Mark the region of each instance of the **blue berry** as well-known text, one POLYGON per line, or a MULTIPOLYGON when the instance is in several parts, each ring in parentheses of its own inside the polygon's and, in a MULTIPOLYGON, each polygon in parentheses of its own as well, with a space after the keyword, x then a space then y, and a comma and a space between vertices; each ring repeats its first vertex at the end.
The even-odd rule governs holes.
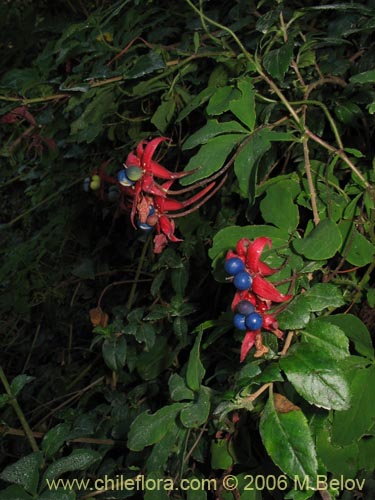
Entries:
POLYGON ((149 211, 148 216, 153 215, 154 215, 155 211, 154 207, 151 205, 149 207, 149 211))
POLYGON ((234 257, 227 259, 224 266, 227 273, 234 276, 240 272, 246 271, 245 270, 245 266, 243 262, 240 258, 234 257))
POLYGON ((255 311, 255 306, 250 302, 246 300, 243 300, 238 303, 236 308, 237 312, 246 316, 247 316, 255 311))
POLYGON ((150 225, 146 223, 141 223, 138 219, 137 224, 138 228, 139 228, 144 231, 149 231, 153 229, 153 226, 150 226, 150 225))
POLYGON ((86 177, 83 182, 83 189, 85 192, 89 192, 90 188, 90 184, 91 180, 89 177, 86 177))
POLYGON ((241 330, 245 331, 247 328, 245 323, 246 317, 245 315, 239 314, 235 314, 233 318, 233 322, 234 326, 240 330, 241 330))
POLYGON ((135 182, 129 179, 126 174, 126 171, 123 169, 118 172, 117 178, 119 183, 123 186, 127 187, 131 186, 135 184, 135 182))
POLYGON ((247 290, 251 287, 252 283, 252 279, 249 273, 245 272, 240 272, 235 275, 234 280, 234 282, 233 280, 234 285, 237 289, 242 291, 247 290))
POLYGON ((262 316, 257 313, 254 312, 247 316, 245 321, 246 327, 250 330, 257 330, 261 328, 263 324, 263 321, 262 316))

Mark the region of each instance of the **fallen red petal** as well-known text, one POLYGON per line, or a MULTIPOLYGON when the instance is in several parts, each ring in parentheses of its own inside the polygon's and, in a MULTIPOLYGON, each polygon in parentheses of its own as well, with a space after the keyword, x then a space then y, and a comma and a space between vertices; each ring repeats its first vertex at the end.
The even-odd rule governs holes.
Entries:
POLYGON ((242 363, 246 357, 246 356, 252 347, 254 346, 257 334, 259 334, 261 330, 256 330, 254 331, 248 332, 246 333, 241 345, 240 362, 242 363))

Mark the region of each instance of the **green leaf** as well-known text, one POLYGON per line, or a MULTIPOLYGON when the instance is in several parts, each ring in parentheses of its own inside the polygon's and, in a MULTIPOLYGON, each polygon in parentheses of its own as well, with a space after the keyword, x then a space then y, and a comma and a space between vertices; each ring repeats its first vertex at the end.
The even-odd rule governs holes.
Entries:
POLYGON ((285 413, 276 410, 272 396, 267 402, 260 419, 260 434, 264 445, 268 453, 276 465, 285 473, 293 479, 297 477, 302 479, 308 477, 312 485, 316 480, 317 468, 318 466, 314 444, 306 418, 300 409, 296 407, 292 410, 285 413))
POLYGON ((209 115, 219 115, 229 110, 231 105, 232 101, 241 98, 241 92, 231 86, 225 86, 217 89, 210 99, 206 110, 209 115))
POLYGON ((35 494, 36 493, 39 481, 39 470, 43 460, 42 452, 34 452, 5 467, 5 468, 0 474, 0 479, 4 481, 12 483, 21 486, 31 494, 35 494))
POLYGON ((155 342, 155 330, 154 325, 143 322, 137 328, 135 337, 137 341, 137 342, 141 343, 144 342, 147 350, 150 350, 153 346, 155 342))
POLYGON ((338 326, 343 331, 344 331, 348 338, 354 342, 355 349, 358 353, 371 359, 374 359, 374 350, 369 331, 362 321, 357 317, 351 314, 338 314, 336 315, 331 315, 320 318, 322 320, 338 326))
POLYGON ((364 266, 373 262, 375 253, 375 246, 368 241, 355 227, 354 222, 344 220, 339 225, 339 229, 341 233, 343 244, 340 250, 341 255, 351 264, 355 266, 364 266))
POLYGON ((183 150, 191 149, 197 146, 202 144, 206 144, 209 140, 219 135, 225 134, 236 133, 241 133, 248 134, 248 131, 237 122, 235 121, 217 122, 219 121, 215 119, 213 119, 208 121, 206 125, 190 136, 188 138, 183 145, 183 150))
POLYGON ((375 70, 370 70, 353 76, 348 80, 352 83, 357 83, 361 84, 368 83, 375 83, 375 70))
POLYGON ((313 260, 324 260, 333 257, 340 248, 342 243, 342 237, 337 225, 329 219, 323 219, 304 239, 296 239, 293 241, 293 245, 296 251, 308 259, 313 260))
POLYGON ((249 140, 236 157, 234 165, 234 169, 238 182, 241 195, 246 199, 249 195, 250 180, 254 186, 257 182, 256 168, 257 162, 271 147, 271 142, 269 141, 268 130, 266 129, 262 129, 252 134, 249 140))
POLYGON ((84 449, 76 449, 68 456, 58 459, 49 466, 43 476, 43 484, 56 478, 67 472, 87 469, 92 465, 101 460, 102 457, 100 453, 94 450, 88 448, 84 449))
POLYGON ((339 445, 346 445, 362 437, 370 428, 374 424, 375 406, 375 364, 365 369, 355 369, 350 371, 350 388, 352 395, 352 406, 346 411, 335 412, 332 425, 332 437, 334 442, 339 445))
POLYGON ((128 448, 134 451, 141 451, 147 446, 157 443, 162 439, 175 424, 175 420, 177 415, 185 405, 184 403, 175 403, 173 404, 162 408, 153 414, 146 412, 142 413, 135 419, 131 425, 128 436, 128 448))
POLYGON ((186 407, 181 410, 180 418, 183 425, 188 428, 197 428, 202 425, 207 421, 209 415, 210 407, 210 395, 208 389, 204 387, 201 387, 196 401, 188 404, 186 407))
POLYGON ((156 110, 151 119, 151 123, 159 130, 164 133, 171 121, 173 117, 175 110, 176 104, 172 95, 170 98, 163 100, 156 110))
POLYGON ((167 343, 167 339, 164 337, 158 337, 152 348, 148 351, 145 351, 138 355, 136 367, 139 374, 143 380, 151 380, 155 378, 163 371, 169 367, 173 360, 175 355, 170 349, 167 343))
POLYGON ((349 356, 349 341, 346 335, 338 326, 325 322, 320 319, 317 319, 309 322, 305 329, 301 332, 304 340, 318 349, 339 360, 349 356))
POLYGON ((103 130, 104 126, 104 117, 109 115, 117 109, 117 104, 114 98, 114 93, 110 90, 103 90, 101 89, 87 105, 82 114, 76 120, 71 123, 71 136, 70 140, 78 143, 85 142, 92 143, 103 130))
POLYGON ((0 491, 0 500, 31 500, 35 499, 35 497, 28 494, 24 489, 17 485, 12 485, 7 488, 3 490, 0 491))
POLYGON ((229 452, 228 448, 229 442, 225 439, 219 439, 217 440, 212 440, 210 449, 211 461, 211 467, 214 469, 223 469, 225 470, 232 466, 233 462, 233 458, 229 452))
POLYGON ((189 279, 189 275, 188 270, 184 267, 180 267, 182 268, 173 269, 171 273, 171 281, 173 289, 177 295, 183 296, 185 292, 189 279))
POLYGON ((168 458, 176 444, 176 442, 178 435, 181 431, 179 427, 175 424, 174 426, 169 427, 169 430, 161 440, 153 446, 152 450, 146 462, 146 468, 148 472, 163 473, 165 469, 165 465, 168 459, 168 458))
POLYGON ((323 408, 329 409, 344 410, 349 408, 350 404, 350 393, 347 381, 336 360, 323 351, 311 345, 301 344, 291 348, 286 356, 280 359, 280 365, 288 379, 292 384, 298 393, 310 403, 323 408))
POLYGON ((44 492, 38 496, 38 500, 74 500, 76 499, 76 495, 74 491, 70 490, 71 491, 61 488, 59 488, 55 490, 49 490, 44 492))
POLYGON ((291 40, 279 48, 270 51, 264 56, 263 63, 266 70, 272 77, 277 79, 282 80, 285 74, 288 69, 292 59, 293 55, 293 41, 291 40))
POLYGON ((123 368, 125 364, 126 360, 126 355, 127 345, 126 340, 124 336, 116 337, 116 340, 109 339, 105 339, 102 345, 102 352, 104 360, 107 366, 112 370, 117 371, 123 368))
POLYGON ((197 168, 198 170, 192 174, 185 177, 180 180, 180 184, 185 186, 206 178, 220 170, 229 154, 238 143, 243 139, 244 135, 242 134, 225 134, 211 139, 201 147, 197 154, 190 159, 184 170, 187 171, 192 170, 197 168))
POLYGON ((35 377, 30 376, 23 374, 15 377, 12 381, 10 386, 11 388, 12 395, 16 397, 22 390, 25 385, 29 383, 35 379, 35 377))
POLYGON ((49 458, 53 456, 57 452, 58 452, 65 442, 69 437, 70 432, 71 428, 70 424, 66 423, 62 423, 57 425, 48 431, 45 435, 42 442, 42 449, 46 457, 49 458))
POLYGON ((375 437, 372 436, 365 439, 360 440, 358 444, 359 450, 358 458, 359 460, 359 468, 372 472, 375 468, 375 437))
POLYGON ((187 366, 186 379, 188 387, 194 391, 199 391, 203 377, 204 377, 205 371, 200 359, 200 345, 203 333, 203 331, 200 331, 196 338, 194 345, 190 353, 188 364, 187 366))
POLYGON ((204 104, 213 95, 216 90, 216 87, 208 87, 192 98, 185 108, 182 109, 175 122, 181 122, 185 118, 193 111, 204 104))
POLYGON ((328 425, 326 425, 319 430, 316 437, 316 444, 318 455, 330 472, 337 476, 344 476, 348 478, 353 478, 357 475, 358 469, 358 464, 357 466, 359 450, 357 443, 353 443, 348 446, 341 447, 333 444, 331 441, 331 437, 328 425))
POLYGON ((147 54, 141 57, 137 57, 136 62, 133 67, 124 74, 124 79, 134 79, 142 77, 155 71, 161 69, 165 68, 165 64, 163 58, 159 52, 152 51, 147 54))
POLYGON ((304 328, 310 320, 311 316, 311 312, 318 312, 330 307, 337 308, 344 304, 341 292, 336 286, 328 283, 320 283, 315 285, 304 293, 295 297, 277 317, 279 325, 281 329, 299 329, 304 328))
POLYGON ((252 78, 245 77, 238 81, 237 85, 242 95, 237 99, 231 101, 229 108, 232 113, 238 118, 252 131, 254 130, 256 118, 255 103, 255 93, 252 81, 252 78))
POLYGON ((273 224, 279 228, 284 229, 290 233, 295 230, 299 222, 299 213, 297 205, 293 201, 293 189, 288 189, 291 183, 294 185, 297 184, 293 181, 287 180, 289 181, 282 181, 270 186, 266 191, 266 197, 261 200, 260 207, 264 221, 273 224), (283 210, 279 210, 281 206, 283 210))
POLYGON ((168 382, 169 387, 170 395, 173 401, 191 400, 194 399, 194 392, 190 389, 187 386, 184 379, 176 373, 171 375, 168 382))

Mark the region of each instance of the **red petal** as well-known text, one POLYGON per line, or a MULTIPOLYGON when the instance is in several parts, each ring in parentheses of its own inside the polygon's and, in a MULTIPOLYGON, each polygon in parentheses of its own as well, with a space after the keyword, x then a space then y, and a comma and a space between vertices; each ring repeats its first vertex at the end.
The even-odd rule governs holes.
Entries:
POLYGON ((240 362, 242 363, 246 357, 247 353, 248 353, 255 343, 255 341, 257 334, 259 334, 260 330, 257 330, 249 332, 246 333, 241 345, 240 362))
POLYGON ((259 273, 265 276, 275 273, 278 269, 273 269, 264 263, 260 261, 260 257, 262 253, 265 246, 267 245, 270 249, 272 245, 272 239, 265 237, 259 237, 252 242, 248 247, 247 251, 246 260, 247 267, 249 268, 252 273, 259 273))
POLYGON ((151 171, 151 163, 152 157, 156 149, 160 143, 165 141, 169 141, 170 139, 166 137, 159 137, 150 141, 146 146, 143 153, 142 158, 142 167, 146 169, 147 171, 151 171))
POLYGON ((243 238, 239 240, 236 245, 236 251, 238 255, 238 256, 242 256, 244 257, 246 255, 247 249, 250 243, 250 240, 246 238, 243 238))
POLYGON ((184 208, 184 204, 176 200, 172 199, 165 198, 163 202, 163 211, 169 211, 178 210, 184 208))
POLYGON ((293 295, 284 295, 279 292, 273 285, 261 277, 257 275, 253 279, 252 288, 253 292, 258 295, 263 299, 267 300, 271 300, 273 302, 284 302, 291 299, 293 295))
POLYGON ((150 159, 149 163, 149 167, 145 167, 156 177, 163 179, 173 179, 174 177, 174 173, 170 172, 170 171, 160 164, 150 159))
POLYGON ((227 260, 231 258, 240 258, 245 264, 244 259, 244 258, 239 256, 234 252, 232 250, 228 250, 228 251, 226 255, 225 260, 227 260))
POLYGON ((167 240, 166 236, 163 234, 159 234, 154 237, 154 253, 158 254, 161 253, 164 248, 167 244, 168 241, 167 240))
POLYGON ((200 199, 215 186, 215 184, 217 183, 213 182, 211 183, 198 193, 192 197, 184 201, 183 202, 183 206, 186 207, 194 203, 200 199))
POLYGON ((131 153, 133 152, 129 153, 125 162, 124 166, 128 167, 133 166, 135 166, 140 167, 141 165, 140 159, 133 153, 131 153))
POLYGON ((139 142, 136 149, 136 153, 139 160, 140 160, 143 154, 145 145, 147 144, 147 141, 145 140, 143 140, 139 142))

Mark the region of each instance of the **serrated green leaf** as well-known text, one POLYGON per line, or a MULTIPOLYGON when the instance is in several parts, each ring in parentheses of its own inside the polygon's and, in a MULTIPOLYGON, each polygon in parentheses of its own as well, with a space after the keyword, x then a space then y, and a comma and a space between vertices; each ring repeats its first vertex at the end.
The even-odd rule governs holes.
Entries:
POLYGON ((293 245, 296 251, 308 259, 313 260, 324 260, 333 257, 340 248, 342 244, 342 237, 337 225, 329 219, 323 219, 304 239, 296 239, 293 241, 293 245))
POLYGON ((375 468, 375 437, 374 436, 365 438, 358 442, 359 451, 358 456, 358 464, 359 468, 372 472, 375 468))
POLYGON ((102 457, 100 453, 94 450, 88 448, 84 449, 76 449, 68 456, 58 459, 49 466, 43 476, 43 484, 56 478, 67 472, 81 470, 85 470, 95 463, 101 460, 102 457))
POLYGON ((200 389, 201 383, 205 373, 205 370, 201 362, 200 357, 200 345, 203 333, 203 331, 200 331, 197 336, 193 347, 190 353, 189 359, 187 367, 186 379, 188 387, 194 391, 198 391, 200 389))
POLYGON ((226 159, 235 146, 243 139, 244 134, 231 134, 221 135, 211 139, 201 147, 197 154, 190 159, 184 170, 187 171, 192 170, 197 168, 198 170, 192 174, 185 177, 180 180, 180 184, 186 186, 191 184, 197 181, 208 177, 218 171, 223 165, 226 159))
POLYGON ((69 437, 70 432, 71 428, 70 424, 66 423, 62 423, 57 425, 48 431, 45 435, 42 442, 42 449, 46 457, 48 458, 52 457, 55 453, 57 453, 64 443, 69 437))
POLYGON ((318 467, 315 448, 309 427, 306 418, 300 409, 296 409, 283 413, 277 411, 272 397, 270 397, 262 413, 260 423, 260 434, 264 445, 268 453, 277 466, 285 473, 294 479, 297 477, 301 479, 308 477, 313 485, 316 481, 317 467, 318 467))
POLYGON ((371 339, 370 333, 364 323, 357 317, 351 314, 338 314, 321 317, 321 321, 325 321, 338 326, 343 331, 344 331, 348 338, 354 342, 355 349, 358 353, 371 359, 374 359, 374 350, 371 339))
POLYGON ((184 403, 174 403, 174 404, 166 406, 162 408, 153 414, 146 412, 142 413, 135 419, 131 425, 128 436, 128 448, 134 451, 141 451, 147 446, 157 443, 168 433, 169 429, 175 425, 175 420, 177 415, 185 405, 184 403))
POLYGON ((171 375, 168 384, 171 398, 175 401, 190 400, 194 399, 194 392, 188 388, 184 379, 176 373, 171 375))
POLYGON ((157 338, 153 346, 149 351, 145 351, 138 355, 136 365, 137 370, 140 376, 144 380, 151 380, 155 378, 163 371, 168 368, 174 359, 175 355, 168 346, 166 337, 157 337, 157 338))
POLYGON ((210 409, 210 395, 208 389, 204 387, 201 387, 195 402, 190 403, 183 408, 180 415, 181 423, 187 428, 197 428, 202 425, 207 421, 209 415, 210 409))
POLYGON ((315 285, 304 293, 297 296, 293 299, 277 317, 280 328, 285 329, 302 329, 310 320, 311 316, 311 312, 317 312, 332 307, 337 308, 344 304, 341 292, 336 286, 328 283, 320 283, 315 285))
POLYGON ((181 122, 185 118, 193 111, 204 104, 213 95, 216 90, 216 87, 208 87, 192 98, 185 108, 182 109, 175 122, 181 122))
POLYGON ((305 344, 301 344, 291 348, 286 356, 280 359, 280 365, 288 379, 292 384, 298 393, 310 403, 328 409, 345 410, 349 408, 350 404, 350 393, 348 383, 336 360, 324 352, 314 346, 305 344))
POLYGON ((229 442, 225 439, 218 439, 211 442, 210 452, 211 460, 211 467, 214 469, 222 469, 227 470, 233 463, 233 458, 229 452, 228 448, 229 442))
POLYGON ((292 59, 293 55, 293 41, 291 40, 279 48, 270 51, 264 56, 263 63, 266 70, 272 77, 277 79, 282 80, 285 74, 288 69, 292 59))
POLYGON ((187 267, 182 267, 177 269, 173 269, 171 273, 171 281, 173 289, 177 295, 183 296, 185 292, 188 282, 189 278, 189 274, 187 269, 185 268, 187 267))
POLYGON ((309 322, 305 329, 301 332, 303 340, 321 350, 336 359, 342 359, 349 356, 349 340, 343 331, 337 326, 324 321, 317 319, 309 322))
POLYGON ((148 472, 163 473, 165 469, 165 465, 171 452, 173 448, 176 444, 177 435, 182 432, 176 424, 169 427, 168 431, 165 435, 159 442, 154 445, 150 454, 146 462, 146 468, 148 472))
POLYGON ((174 98, 173 97, 163 100, 156 110, 151 119, 151 123, 159 130, 164 133, 171 121, 173 117, 175 110, 176 106, 174 98))
POLYGON ((166 317, 168 317, 169 313, 168 308, 163 305, 158 304, 154 305, 150 313, 142 319, 145 321, 152 321, 162 319, 166 317))
POLYGON ((375 406, 375 365, 369 367, 364 369, 355 369, 350 372, 350 388, 352 395, 352 403, 350 408, 345 411, 335 412, 332 425, 332 437, 334 442, 339 445, 346 445, 363 436, 370 428, 374 424, 375 406))
POLYGON ((39 481, 39 470, 43 460, 42 452, 34 452, 5 467, 5 468, 0 474, 0 479, 23 487, 28 492, 32 494, 36 493, 39 481))
POLYGON ((156 275, 151 285, 150 291, 152 296, 155 297, 158 295, 160 288, 164 281, 166 276, 166 270, 164 269, 157 274, 156 275))
POLYGON ((248 134, 248 131, 242 126, 238 122, 234 121, 219 122, 215 119, 208 121, 206 125, 190 136, 188 138, 183 145, 183 150, 191 149, 197 146, 202 144, 206 144, 209 140, 219 135, 234 133, 241 133, 248 134))

